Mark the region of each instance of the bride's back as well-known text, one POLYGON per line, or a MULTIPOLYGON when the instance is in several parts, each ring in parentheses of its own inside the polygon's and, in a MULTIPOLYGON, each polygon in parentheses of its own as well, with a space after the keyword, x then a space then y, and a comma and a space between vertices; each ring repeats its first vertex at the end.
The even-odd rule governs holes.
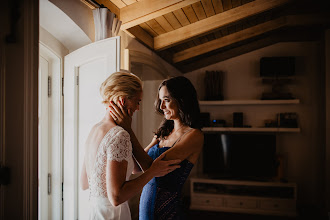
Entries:
POLYGON ((86 141, 85 148, 85 156, 86 168, 87 176, 90 177, 91 172, 95 165, 96 157, 100 144, 104 137, 111 128, 116 126, 117 125, 110 123, 112 122, 104 122, 104 120, 100 122, 93 126, 86 141))

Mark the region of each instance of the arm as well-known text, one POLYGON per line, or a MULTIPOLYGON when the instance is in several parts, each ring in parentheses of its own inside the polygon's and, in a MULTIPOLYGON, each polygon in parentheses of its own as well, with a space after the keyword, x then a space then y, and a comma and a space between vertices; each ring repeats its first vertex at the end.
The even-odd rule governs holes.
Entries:
POLYGON ((195 163, 198 159, 200 153, 202 149, 204 141, 204 137, 203 133, 199 130, 198 129, 194 129, 185 135, 184 135, 180 141, 175 144, 175 146, 165 152, 166 156, 165 156, 164 160, 169 160, 178 159, 183 160, 188 159, 190 162, 195 163))
POLYGON ((143 186, 149 182, 153 177, 158 176, 163 176, 179 167, 179 165, 174 165, 180 162, 179 160, 165 161, 162 160, 165 155, 162 155, 156 159, 148 170, 141 175, 135 179, 126 182, 126 177, 127 163, 126 159, 120 162, 107 160, 106 176, 107 192, 109 200, 115 207, 131 198, 142 190, 143 186))

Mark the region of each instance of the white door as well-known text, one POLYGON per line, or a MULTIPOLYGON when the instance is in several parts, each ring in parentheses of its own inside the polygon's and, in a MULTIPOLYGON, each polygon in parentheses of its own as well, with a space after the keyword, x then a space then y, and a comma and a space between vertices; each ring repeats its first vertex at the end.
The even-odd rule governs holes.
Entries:
POLYGON ((50 205, 50 191, 48 187, 49 183, 48 175, 50 174, 49 153, 50 149, 49 142, 49 125, 48 121, 49 117, 48 86, 48 80, 50 76, 49 69, 50 69, 48 60, 40 55, 39 60, 39 95, 38 116, 39 120, 38 137, 38 149, 39 153, 38 156, 39 170, 38 174, 39 184, 38 201, 39 205, 38 209, 39 211, 38 215, 39 219, 49 219, 50 205))
POLYGON ((89 215, 89 209, 88 205, 89 195, 89 190, 83 191, 80 188, 79 181, 84 152, 84 144, 88 134, 92 126, 103 118, 105 112, 105 108, 101 102, 102 100, 99 92, 99 88, 101 84, 110 74, 120 70, 120 37, 114 37, 90 44, 75 51, 65 57, 64 66, 64 161, 64 193, 63 208, 64 220, 88 219, 89 215))

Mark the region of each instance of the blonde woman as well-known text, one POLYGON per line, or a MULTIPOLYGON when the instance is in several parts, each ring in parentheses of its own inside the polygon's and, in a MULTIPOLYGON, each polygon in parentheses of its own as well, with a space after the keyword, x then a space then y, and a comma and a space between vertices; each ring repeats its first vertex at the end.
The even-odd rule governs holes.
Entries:
MULTIPOLYGON (((162 161, 163 155, 154 161, 149 161, 150 168, 144 171, 142 175, 132 180, 128 180, 136 164, 134 161, 132 153, 132 146, 128 132, 116 124, 109 111, 106 111, 104 118, 98 123, 92 127, 86 142, 84 162, 81 173, 81 187, 83 190, 90 189, 90 198, 91 208, 90 219, 113 219, 130 220, 131 216, 127 200, 140 192, 144 185, 148 183, 152 178, 165 175, 179 167, 180 160, 162 161)), ((116 72, 108 77, 102 84, 100 88, 100 92, 103 98, 103 104, 108 107, 112 103, 119 104, 128 110, 131 117, 135 111, 139 109, 139 102, 141 101, 142 91, 141 80, 136 76, 132 74, 124 72, 116 72)), ((135 167, 139 171, 139 167, 135 167)))

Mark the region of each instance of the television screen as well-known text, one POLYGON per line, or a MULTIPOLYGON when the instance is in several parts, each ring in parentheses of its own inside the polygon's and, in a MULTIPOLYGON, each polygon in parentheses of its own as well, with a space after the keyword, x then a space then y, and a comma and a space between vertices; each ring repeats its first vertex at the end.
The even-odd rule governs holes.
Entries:
POLYGON ((295 57, 262 57, 260 60, 260 76, 263 77, 287 77, 295 75, 295 57))
POLYGON ((257 134, 219 133, 205 133, 204 136, 203 161, 203 172, 211 178, 241 179, 264 180, 276 176, 276 136, 273 134, 257 134))

